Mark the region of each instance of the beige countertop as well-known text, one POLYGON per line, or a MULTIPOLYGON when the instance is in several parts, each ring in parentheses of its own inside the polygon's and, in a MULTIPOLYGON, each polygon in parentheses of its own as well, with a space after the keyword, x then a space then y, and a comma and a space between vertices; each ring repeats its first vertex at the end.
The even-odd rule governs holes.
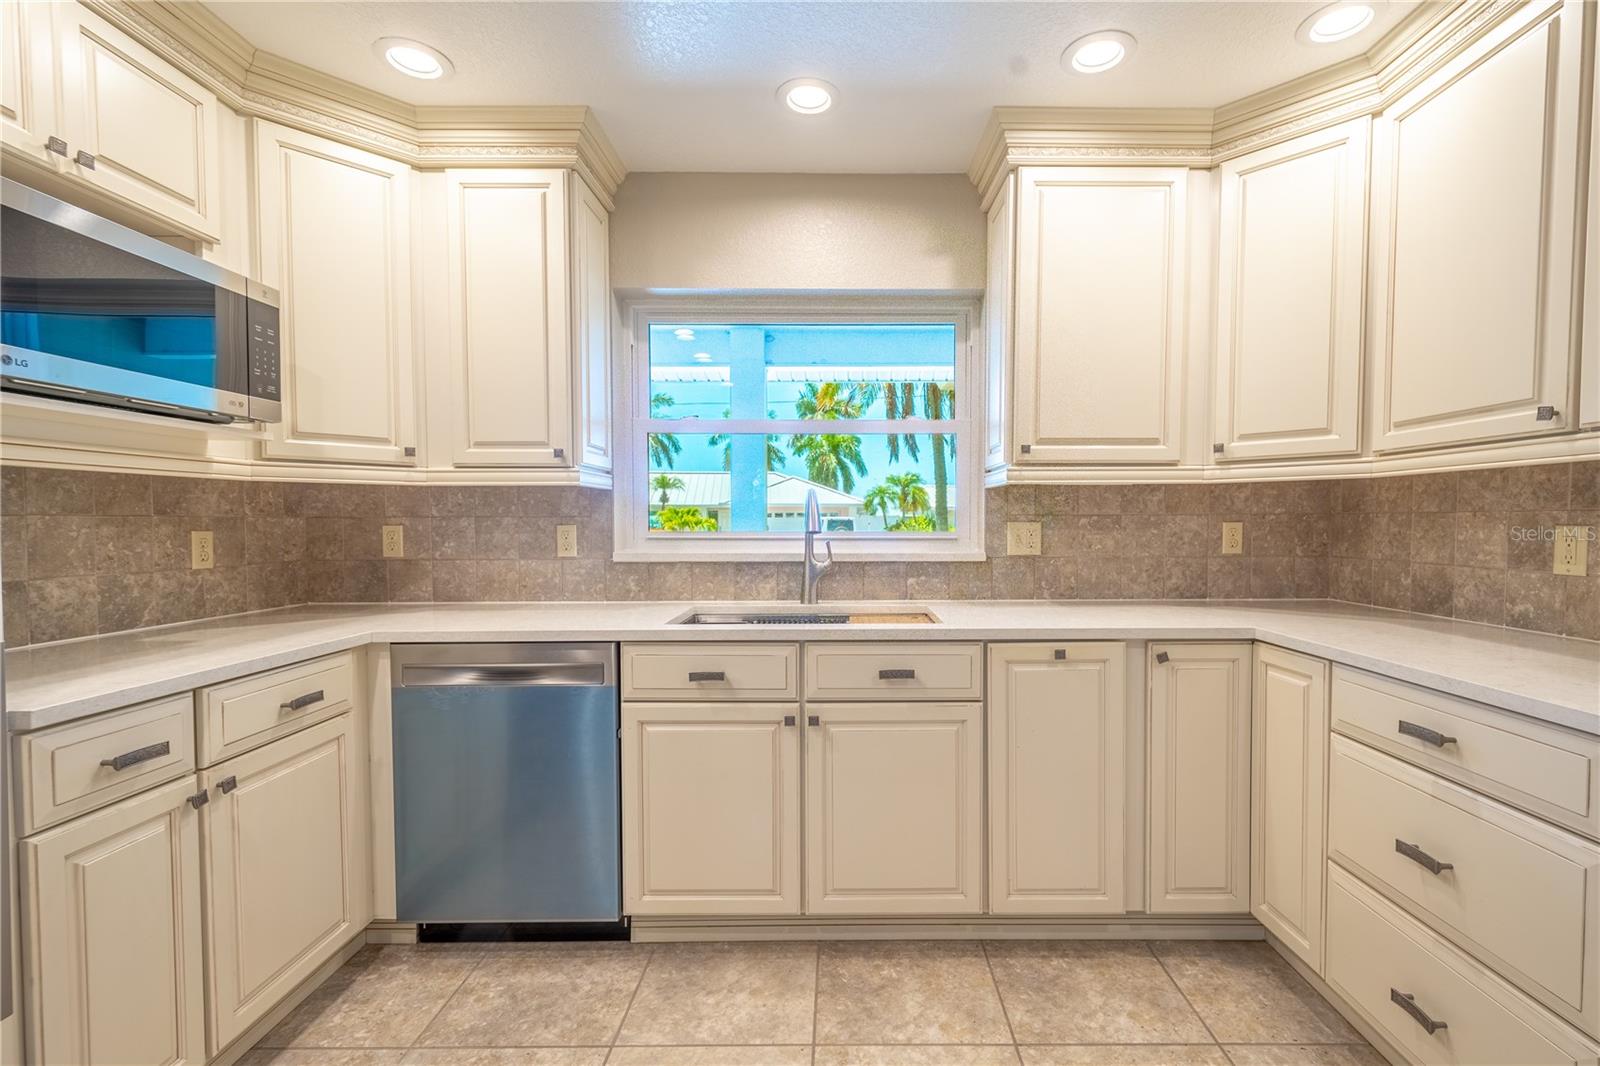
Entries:
MULTIPOLYGON (((290 608, 21 649, 5 654, 7 723, 12 731, 27 731, 367 643, 490 641, 1117 640, 1259 640, 1437 689, 1600 736, 1600 643, 1322 601, 1171 602, 1167 601, 938 601, 921 603, 942 621, 932 625, 682 626, 671 624, 693 606, 685 602, 322 606, 290 608)), ((880 612, 897 605, 874 602, 858 609, 880 612)), ((826 613, 847 610, 850 605, 828 603, 819 608, 826 613)))

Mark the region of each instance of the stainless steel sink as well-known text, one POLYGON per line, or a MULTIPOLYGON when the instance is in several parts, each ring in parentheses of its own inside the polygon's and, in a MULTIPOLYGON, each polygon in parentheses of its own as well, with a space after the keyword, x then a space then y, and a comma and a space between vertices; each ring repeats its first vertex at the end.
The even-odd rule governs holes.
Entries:
POLYGON ((857 624, 934 624, 940 620, 925 610, 886 609, 852 606, 847 608, 824 611, 811 610, 799 611, 775 609, 745 610, 719 608, 694 610, 674 620, 673 624, 690 625, 834 625, 857 624))

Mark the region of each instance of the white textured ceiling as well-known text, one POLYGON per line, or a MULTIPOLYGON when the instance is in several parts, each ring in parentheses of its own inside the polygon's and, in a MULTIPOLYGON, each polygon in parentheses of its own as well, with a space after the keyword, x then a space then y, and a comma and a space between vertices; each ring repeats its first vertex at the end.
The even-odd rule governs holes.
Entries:
POLYGON ((615 3, 569 2, 318 2, 229 0, 208 6, 258 47, 414 104, 590 104, 630 171, 964 172, 989 111, 997 105, 1216 107, 1365 51, 1417 6, 1404 0, 1381 3, 1372 26, 1348 41, 1313 48, 1296 42, 1295 28, 1320 3, 1193 0, 1187 2, 615 3), (1108 74, 1070 74, 1059 63, 1065 45, 1085 33, 1110 28, 1128 31, 1139 40, 1135 56, 1108 74), (383 36, 414 37, 443 51, 457 66, 454 76, 428 83, 394 73, 371 48, 383 36), (814 118, 789 113, 774 97, 779 83, 798 76, 822 77, 839 89, 834 109, 814 118))

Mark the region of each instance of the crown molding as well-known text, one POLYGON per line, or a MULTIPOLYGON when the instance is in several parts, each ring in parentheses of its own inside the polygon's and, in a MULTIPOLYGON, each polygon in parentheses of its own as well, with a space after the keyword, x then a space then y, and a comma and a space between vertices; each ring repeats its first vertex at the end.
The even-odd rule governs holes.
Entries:
POLYGON ((89 7, 197 79, 236 112, 294 127, 392 158, 423 170, 458 166, 563 166, 575 169, 608 207, 627 169, 590 109, 582 106, 416 106, 254 47, 205 6, 192 0, 82 0, 89 7))

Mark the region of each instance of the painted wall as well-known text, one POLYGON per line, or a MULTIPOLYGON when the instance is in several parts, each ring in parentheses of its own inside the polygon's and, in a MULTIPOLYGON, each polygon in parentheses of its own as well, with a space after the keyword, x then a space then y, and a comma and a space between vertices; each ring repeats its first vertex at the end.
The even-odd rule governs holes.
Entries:
POLYGON ((852 175, 635 173, 620 186, 611 223, 611 274, 617 289, 755 289, 982 290, 985 278, 985 224, 977 191, 964 175, 852 175))

